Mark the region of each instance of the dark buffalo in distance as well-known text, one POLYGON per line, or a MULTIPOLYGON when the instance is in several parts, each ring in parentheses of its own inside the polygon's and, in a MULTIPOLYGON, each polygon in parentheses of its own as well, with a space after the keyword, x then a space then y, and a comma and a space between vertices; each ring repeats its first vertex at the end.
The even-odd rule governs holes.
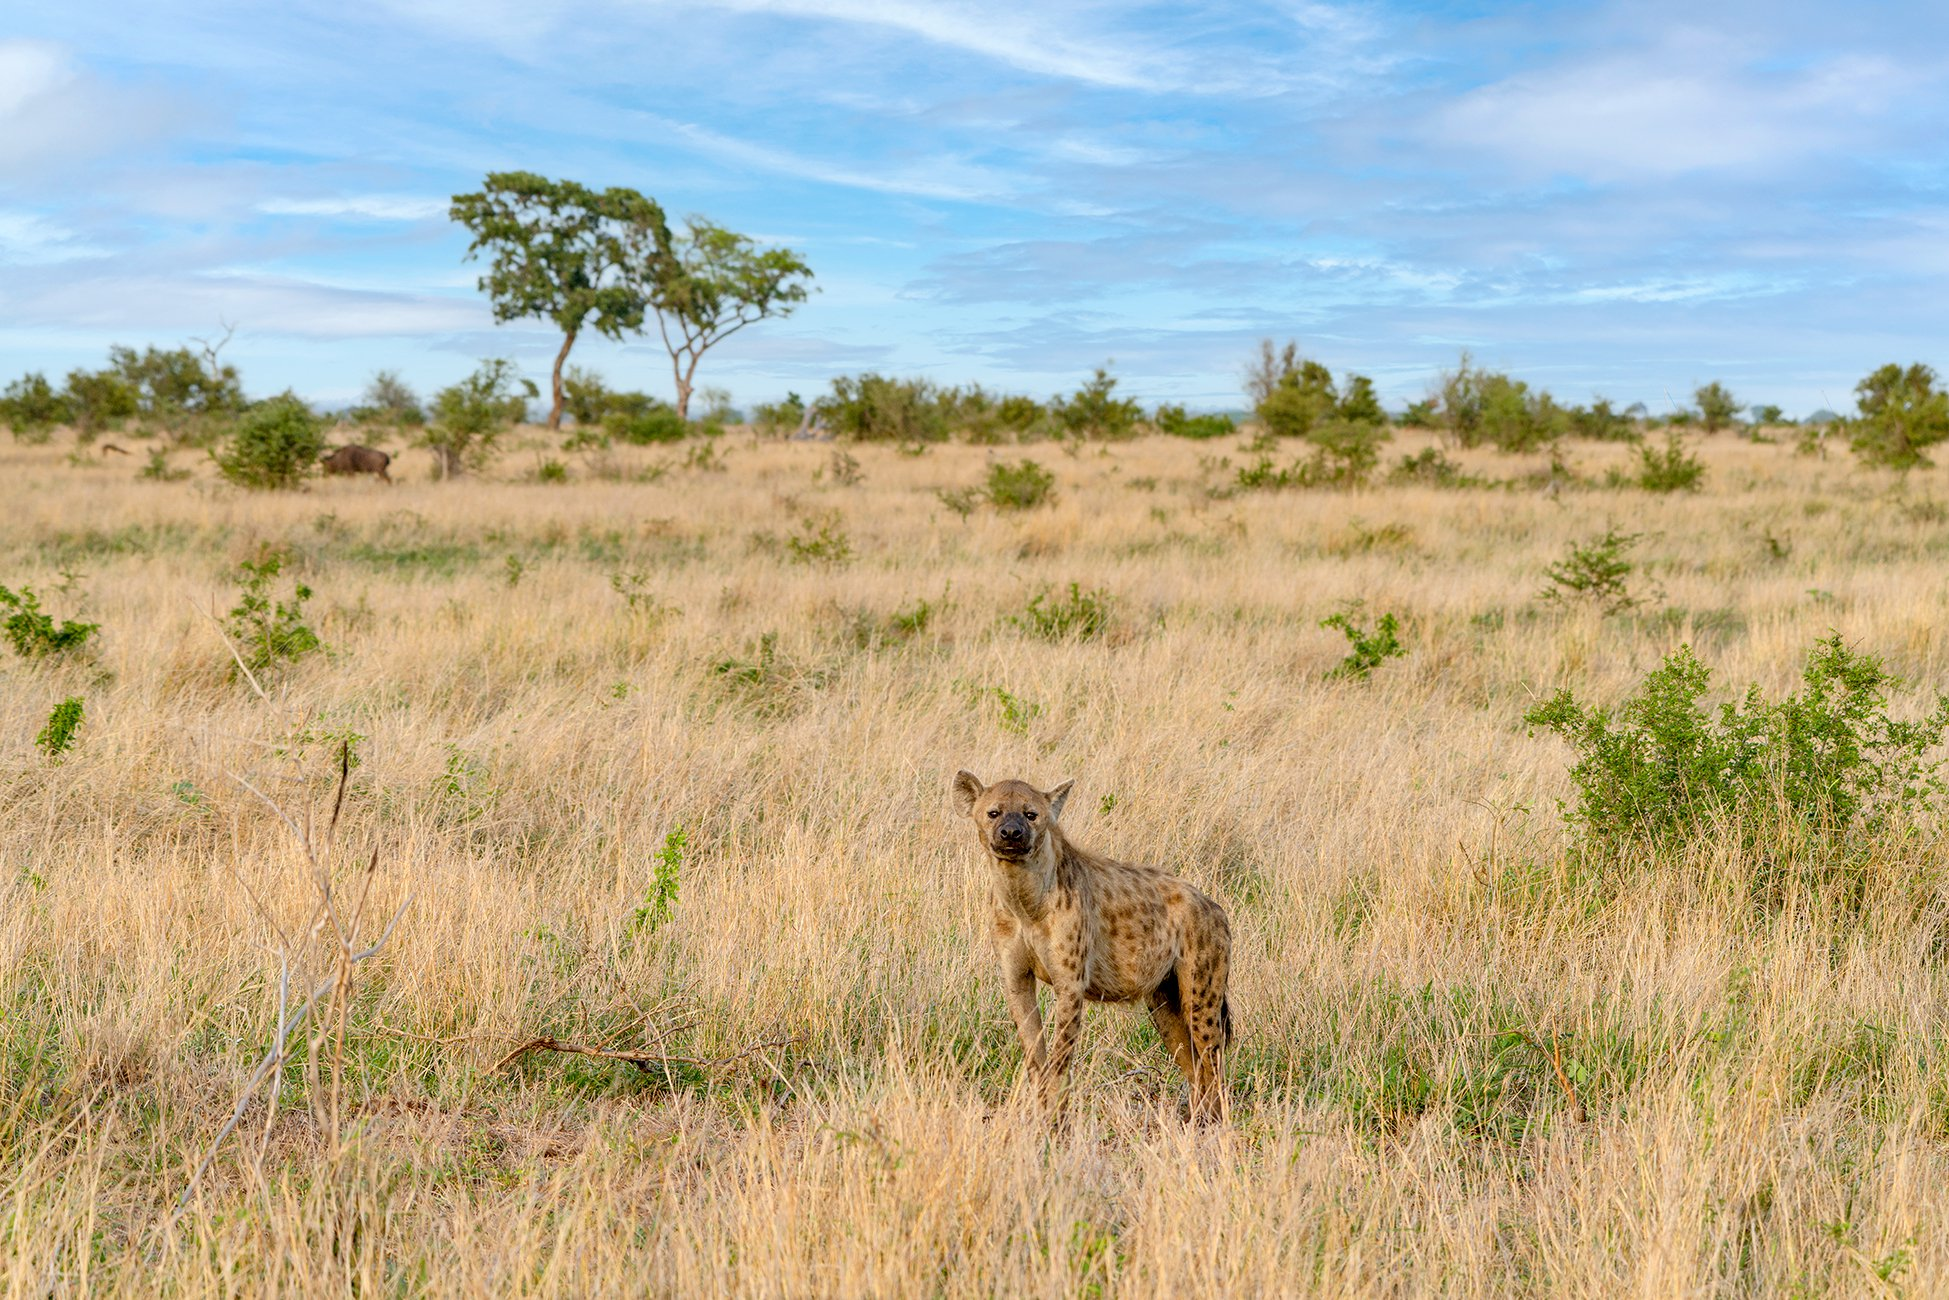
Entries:
POLYGON ((391 482, 388 470, 391 458, 388 453, 361 445, 348 445, 335 450, 321 458, 326 474, 343 475, 367 473, 375 475, 385 482, 391 482))

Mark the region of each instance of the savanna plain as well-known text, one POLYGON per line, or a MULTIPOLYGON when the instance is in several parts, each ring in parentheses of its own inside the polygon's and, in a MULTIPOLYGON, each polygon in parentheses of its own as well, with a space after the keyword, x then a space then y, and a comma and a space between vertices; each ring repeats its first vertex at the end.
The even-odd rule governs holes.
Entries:
POLYGON ((1892 474, 1729 434, 1691 440, 1707 470, 1701 491, 1660 495, 1603 479, 1631 448, 1568 442, 1560 458, 1451 452, 1478 484, 1242 491, 1243 438, 924 449, 764 440, 734 431, 696 451, 630 448, 541 482, 517 449, 480 474, 437 483, 408 451, 393 484, 325 479, 300 492, 244 493, 207 471, 164 482, 68 440, 0 446, 0 580, 99 630, 82 653, 0 659, 0 1267, 6 1294, 1021 1296, 1939 1294, 1949 1291, 1949 992, 1941 847, 1931 818, 1826 872, 1760 873, 1751 836, 1724 834, 1595 857, 1564 818, 1573 750, 1523 717, 1562 688, 1611 707, 1685 644, 1713 673, 1708 701, 1796 692, 1809 650, 1834 633, 1903 679, 1889 710, 1919 718, 1949 675, 1949 471, 1892 474), (1229 1117, 1188 1125, 1183 1085, 1140 1010, 1090 1008, 1065 1123, 1051 1127, 1018 1083, 1021 1056, 988 948, 987 868, 947 795, 955 770, 1076 783, 1063 823, 1086 847, 1178 871, 1226 905, 1235 933, 1229 1117), (1551 566, 1607 529, 1634 535, 1629 608, 1542 598, 1551 566), (304 624, 322 648, 263 659, 236 635, 241 576, 275 558, 262 619, 304 624), (1019 511, 942 500, 1026 456, 1054 474, 1054 500, 1019 511), (1395 613, 1402 654, 1339 676, 1349 639, 1320 620, 1344 611, 1358 628, 1395 613), (66 698, 86 705, 65 753, 36 737, 66 698), (536 1038, 644 1059, 527 1050, 536 1038))

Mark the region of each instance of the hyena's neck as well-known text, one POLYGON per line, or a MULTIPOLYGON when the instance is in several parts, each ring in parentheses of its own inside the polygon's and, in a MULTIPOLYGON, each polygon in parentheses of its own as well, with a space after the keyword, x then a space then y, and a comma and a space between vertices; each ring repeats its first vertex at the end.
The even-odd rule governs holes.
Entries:
POLYGON ((1020 862, 991 857, 1000 899, 1010 911, 1031 922, 1040 921, 1049 909, 1058 880, 1060 860, 1065 848, 1054 831, 1045 835, 1036 853, 1020 862))

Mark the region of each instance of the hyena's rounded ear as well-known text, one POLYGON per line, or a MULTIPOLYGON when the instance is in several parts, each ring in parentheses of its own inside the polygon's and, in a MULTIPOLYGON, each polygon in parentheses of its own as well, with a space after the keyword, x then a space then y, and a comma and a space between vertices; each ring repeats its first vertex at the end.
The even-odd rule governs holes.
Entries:
POLYGON ((952 784, 952 795, 953 805, 959 814, 968 815, 972 813, 975 802, 986 788, 977 776, 965 770, 960 770, 956 775, 952 784))
POLYGON ((1050 814, 1052 819, 1059 818, 1063 807, 1074 783, 1073 779, 1065 782, 1044 794, 1050 805, 1050 814))

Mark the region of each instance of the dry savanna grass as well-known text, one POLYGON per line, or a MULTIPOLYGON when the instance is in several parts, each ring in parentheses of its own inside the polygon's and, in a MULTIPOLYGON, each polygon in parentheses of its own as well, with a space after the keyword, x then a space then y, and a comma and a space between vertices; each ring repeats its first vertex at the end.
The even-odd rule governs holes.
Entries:
MULTIPOLYGON (((1817 887, 1759 904, 1729 842, 1591 867, 1561 823, 1570 752, 1520 719, 1559 686, 1613 704, 1684 642, 1732 689, 1792 690, 1807 648, 1834 630, 1911 682, 1893 708, 1918 715, 1946 675, 1944 471, 1895 478, 1720 435, 1696 496, 1591 486, 1628 448, 1571 445, 1571 486, 1223 492, 1248 454, 1237 440, 990 449, 835 448, 728 436, 715 457, 635 451, 563 483, 535 482, 521 452, 481 478, 434 484, 410 452, 398 486, 336 479, 287 495, 151 480, 56 444, 0 446, 0 582, 102 629, 81 655, 0 660, 0 1264, 6 1293, 1017 1296, 1931 1294, 1949 1273, 1949 1098, 1941 866, 1932 835, 1870 867, 1860 906, 1842 907, 1817 887), (1077 1060, 1071 1122, 1051 1133, 1016 1090, 1020 1054, 986 945, 982 860, 947 797, 955 769, 1078 785, 1064 822, 1084 846, 1178 871, 1227 905, 1235 928, 1231 1120, 1212 1130, 1185 1125, 1183 1085, 1141 1014, 1092 1007, 1077 1060), (275 554, 326 649, 243 680, 221 633, 242 562, 275 554), (1640 534, 1642 606, 1619 614, 1537 600, 1546 566, 1609 525, 1640 534), (1352 599, 1400 616, 1405 655, 1357 678, 1328 678, 1348 645, 1317 623, 1352 599), (958 515, 937 496, 1025 454, 1056 474, 1053 505, 958 515), (1025 608, 1069 595, 1106 594, 1108 625, 1041 637, 1025 608), (264 1088, 246 1088, 281 1025, 314 987, 326 990, 264 1088), (79 695, 86 717, 59 762, 34 744, 53 707, 79 695), (650 1066, 542 1051, 500 1060, 536 1036, 660 1058, 650 1066), (173 1213, 240 1097, 241 1122, 173 1213), (341 752, 355 761, 333 826, 341 752)), ((1518 479, 1543 461, 1461 456, 1473 473, 1518 479)))

